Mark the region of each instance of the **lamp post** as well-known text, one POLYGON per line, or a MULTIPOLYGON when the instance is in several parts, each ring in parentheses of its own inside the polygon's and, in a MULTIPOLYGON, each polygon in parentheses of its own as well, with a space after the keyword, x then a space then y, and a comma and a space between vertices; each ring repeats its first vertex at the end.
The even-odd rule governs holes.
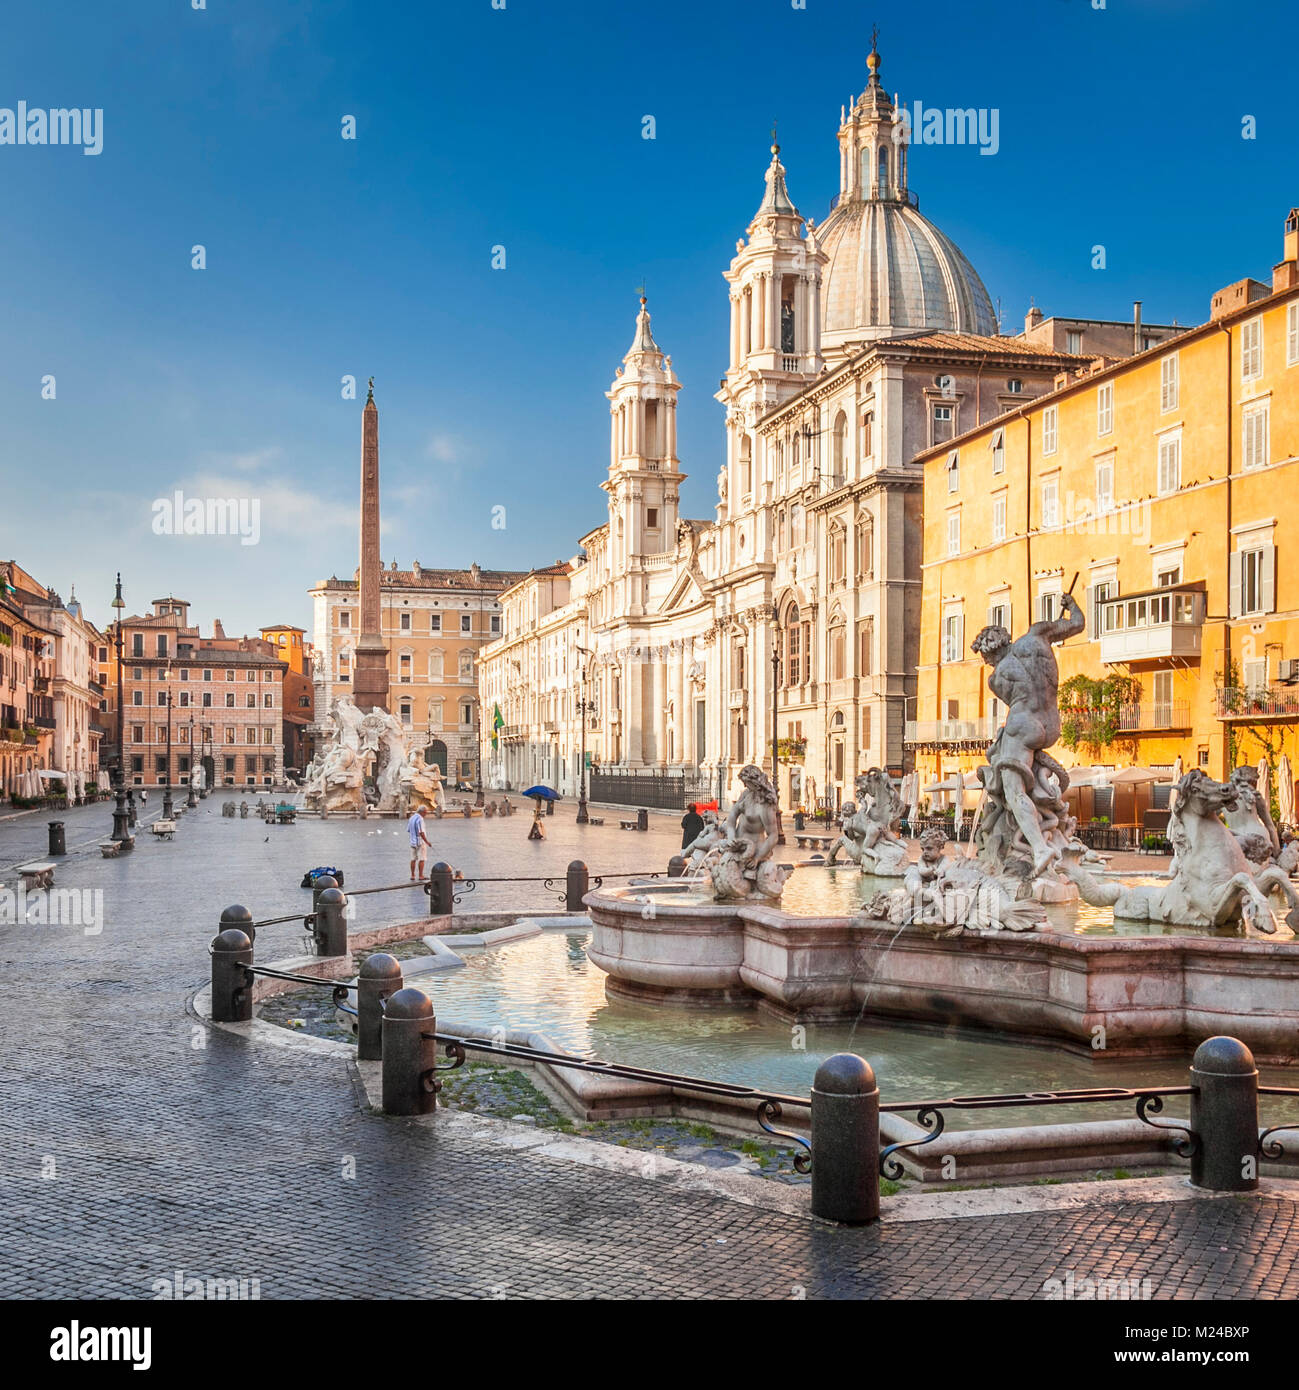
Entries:
POLYGON ((476 699, 474 704, 475 720, 475 780, 476 784, 475 799, 475 806, 479 808, 484 807, 484 791, 482 783, 481 706, 481 701, 476 699))
POLYGON ((771 664, 772 668, 772 723, 771 740, 772 762, 772 782, 777 796, 777 818, 778 836, 777 843, 781 844, 785 843, 782 820, 779 806, 778 757, 778 695, 780 664, 780 641, 779 610, 777 604, 773 601, 771 614, 772 636, 771 664))
POLYGON ((186 807, 193 810, 197 805, 194 787, 195 761, 194 722, 192 703, 189 719, 189 763, 188 792, 186 800, 186 807))
POLYGON ((595 712, 595 703, 586 698, 586 658, 593 654, 587 649, 577 645, 576 649, 582 657, 579 673, 579 698, 576 705, 580 721, 579 798, 576 823, 585 825, 589 823, 587 799, 586 731, 588 714, 595 712))
POLYGON ((172 694, 170 688, 170 662, 164 664, 159 673, 160 677, 166 685, 167 732, 165 746, 165 778, 162 819, 172 819, 173 805, 171 791, 172 709, 172 694))
POLYGON ((111 605, 116 611, 115 647, 117 659, 117 755, 113 772, 113 786, 115 801, 111 839, 126 849, 133 847, 133 838, 129 832, 130 814, 127 803, 124 751, 123 654, 122 616, 125 604, 122 595, 120 571, 117 575, 115 595, 111 605))

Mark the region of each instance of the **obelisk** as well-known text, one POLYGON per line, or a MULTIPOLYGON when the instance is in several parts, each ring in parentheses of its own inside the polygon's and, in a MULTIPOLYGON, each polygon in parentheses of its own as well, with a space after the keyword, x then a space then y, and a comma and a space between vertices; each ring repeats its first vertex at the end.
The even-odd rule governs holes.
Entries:
POLYGON ((366 713, 373 708, 388 709, 389 678, 387 646, 383 639, 381 624, 381 568, 380 543, 378 414, 373 395, 373 378, 370 377, 368 398, 363 413, 359 581, 360 633, 356 643, 353 694, 354 705, 366 713))

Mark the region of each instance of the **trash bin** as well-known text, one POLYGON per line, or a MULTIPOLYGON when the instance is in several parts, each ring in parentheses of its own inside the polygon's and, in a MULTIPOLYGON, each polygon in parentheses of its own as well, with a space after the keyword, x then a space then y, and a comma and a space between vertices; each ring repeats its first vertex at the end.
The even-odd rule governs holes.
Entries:
POLYGON ((796 832, 803 832, 805 829, 805 814, 801 809, 794 812, 794 824, 796 832))
POLYGON ((648 831, 648 812, 646 808, 639 808, 637 814, 637 827, 638 831, 648 831))
POLYGON ((67 855, 64 822, 60 820, 53 820, 48 823, 48 852, 50 856, 61 855, 67 855))

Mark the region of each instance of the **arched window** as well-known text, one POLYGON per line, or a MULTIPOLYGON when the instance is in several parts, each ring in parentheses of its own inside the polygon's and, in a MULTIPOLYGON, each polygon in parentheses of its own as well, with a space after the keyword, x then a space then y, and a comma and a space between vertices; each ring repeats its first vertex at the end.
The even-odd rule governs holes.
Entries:
POLYGON ((880 147, 878 161, 878 195, 882 198, 890 196, 890 177, 889 154, 887 147, 880 147))
POLYGON ((741 437, 740 444, 740 489, 743 497, 748 498, 752 493, 753 478, 752 459, 752 445, 750 436, 746 434, 741 437))
POLYGON ((845 482, 847 419, 846 414, 841 410, 836 417, 833 428, 832 451, 832 486, 839 487, 845 482))

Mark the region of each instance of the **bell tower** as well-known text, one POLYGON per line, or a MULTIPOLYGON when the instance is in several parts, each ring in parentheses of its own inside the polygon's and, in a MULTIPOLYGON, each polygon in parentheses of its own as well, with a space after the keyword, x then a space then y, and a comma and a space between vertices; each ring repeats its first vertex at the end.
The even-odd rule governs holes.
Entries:
POLYGON ((633 342, 607 394, 610 404, 611 425, 609 474, 602 486, 609 495, 610 545, 613 572, 629 585, 624 612, 640 612, 642 586, 637 574, 640 558, 669 552, 676 544, 680 486, 684 478, 676 452, 676 398, 681 386, 672 369, 670 358, 664 355, 654 339, 643 289, 633 342))

